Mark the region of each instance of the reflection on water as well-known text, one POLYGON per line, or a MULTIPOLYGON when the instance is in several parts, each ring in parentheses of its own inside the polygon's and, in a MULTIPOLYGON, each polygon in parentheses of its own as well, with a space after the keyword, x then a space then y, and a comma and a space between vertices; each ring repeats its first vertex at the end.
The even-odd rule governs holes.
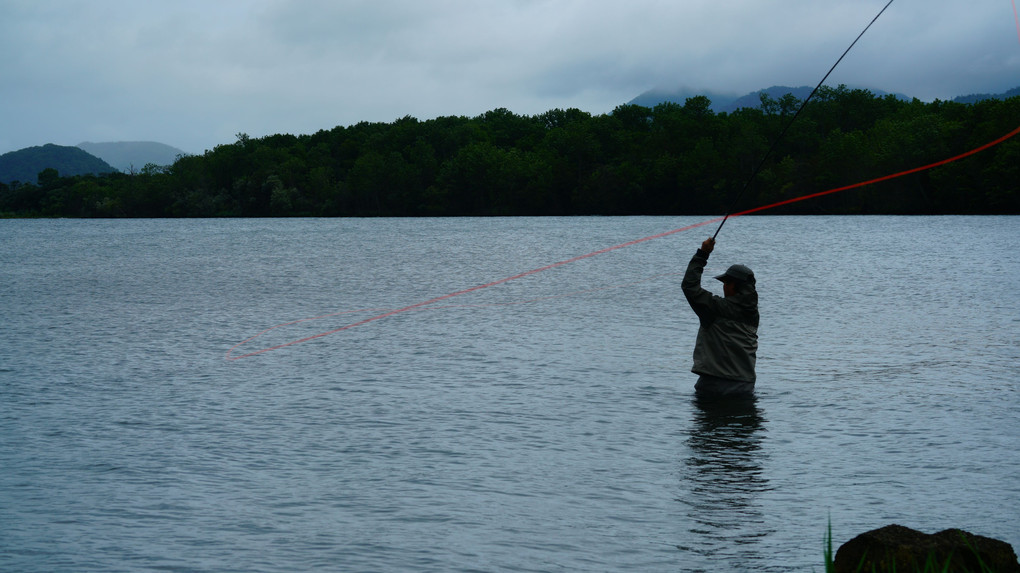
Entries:
POLYGON ((770 534, 757 499, 760 494, 769 489, 769 483, 764 474, 762 449, 764 416, 755 396, 745 398, 715 399, 695 398, 690 436, 686 441, 690 454, 681 467, 681 496, 676 500, 687 506, 691 535, 686 544, 677 548, 702 556, 710 563, 730 562, 734 565, 760 560, 758 540, 770 534))

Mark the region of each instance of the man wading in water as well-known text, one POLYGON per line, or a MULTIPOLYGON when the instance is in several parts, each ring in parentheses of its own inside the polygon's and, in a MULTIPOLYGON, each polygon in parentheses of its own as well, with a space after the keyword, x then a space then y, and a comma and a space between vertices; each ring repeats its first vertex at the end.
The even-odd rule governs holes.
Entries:
POLYGON ((700 326, 693 355, 694 361, 692 371, 700 376, 694 388, 698 396, 724 396, 751 395, 754 389, 757 342, 757 328, 759 323, 758 300, 753 272, 746 266, 737 264, 729 267, 725 273, 714 278, 723 282, 724 299, 701 288, 702 274, 715 244, 714 238, 710 238, 704 241, 689 263, 682 282, 682 289, 690 305, 700 320, 700 326))

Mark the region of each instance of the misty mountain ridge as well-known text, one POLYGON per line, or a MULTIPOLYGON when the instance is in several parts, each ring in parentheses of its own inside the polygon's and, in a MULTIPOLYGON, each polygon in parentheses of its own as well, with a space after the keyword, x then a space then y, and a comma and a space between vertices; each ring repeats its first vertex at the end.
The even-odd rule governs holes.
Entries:
POLYGON ((974 94, 956 97, 953 101, 959 103, 976 103, 988 99, 998 99, 1000 100, 1012 97, 1020 96, 1020 85, 1001 94, 974 94))
POLYGON ((9 184, 16 181, 23 183, 35 184, 39 178, 39 174, 46 169, 55 169, 60 177, 68 176, 112 173, 118 171, 106 162, 77 147, 46 144, 42 146, 30 147, 0 155, 0 183, 9 184))
MULTIPOLYGON (((765 93, 771 98, 777 100, 786 95, 790 94, 802 101, 808 97, 814 88, 809 86, 790 87, 786 86, 774 86, 742 95, 685 88, 674 89, 656 88, 646 91, 627 103, 651 108, 660 103, 671 102, 683 105, 690 97, 705 96, 711 101, 711 109, 716 113, 731 113, 741 108, 757 108, 761 105, 760 94, 765 93)), ((1020 95, 1020 86, 999 94, 974 94, 955 97, 952 102, 970 104, 989 99, 1005 99, 1020 95)), ((881 90, 868 89, 876 97, 883 97, 890 94, 881 90)), ((909 102, 912 97, 899 93, 893 93, 896 98, 909 102)), ((849 89, 867 89, 851 87, 849 89)))
POLYGON ((79 143, 77 147, 103 160, 120 171, 127 173, 139 171, 148 164, 163 166, 173 165, 179 155, 187 155, 183 150, 161 143, 149 141, 123 141, 121 142, 104 142, 100 143, 88 142, 79 143))

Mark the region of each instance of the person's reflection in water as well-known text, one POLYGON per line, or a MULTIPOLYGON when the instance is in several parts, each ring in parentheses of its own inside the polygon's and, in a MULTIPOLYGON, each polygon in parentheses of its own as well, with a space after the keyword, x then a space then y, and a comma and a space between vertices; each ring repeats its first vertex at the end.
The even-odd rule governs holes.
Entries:
POLYGON ((681 471, 681 494, 677 500, 687 506, 691 522, 690 537, 677 546, 680 550, 702 556, 706 563, 742 569, 765 558, 758 553, 757 541, 771 532, 765 530, 765 520, 756 498, 770 487, 763 470, 762 449, 764 417, 754 394, 741 398, 694 398, 692 433, 687 441, 691 454, 684 462, 681 471))

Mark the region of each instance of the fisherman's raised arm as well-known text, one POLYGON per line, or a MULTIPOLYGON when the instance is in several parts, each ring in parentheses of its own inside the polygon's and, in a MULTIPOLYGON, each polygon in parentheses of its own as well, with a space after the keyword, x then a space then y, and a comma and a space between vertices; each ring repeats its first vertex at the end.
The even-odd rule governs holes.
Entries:
POLYGON ((702 276, 710 254, 714 248, 715 243, 714 239, 710 238, 705 240, 689 262, 681 286, 687 300, 694 311, 702 321, 711 321, 713 317, 712 307, 713 294, 701 287, 702 276))

